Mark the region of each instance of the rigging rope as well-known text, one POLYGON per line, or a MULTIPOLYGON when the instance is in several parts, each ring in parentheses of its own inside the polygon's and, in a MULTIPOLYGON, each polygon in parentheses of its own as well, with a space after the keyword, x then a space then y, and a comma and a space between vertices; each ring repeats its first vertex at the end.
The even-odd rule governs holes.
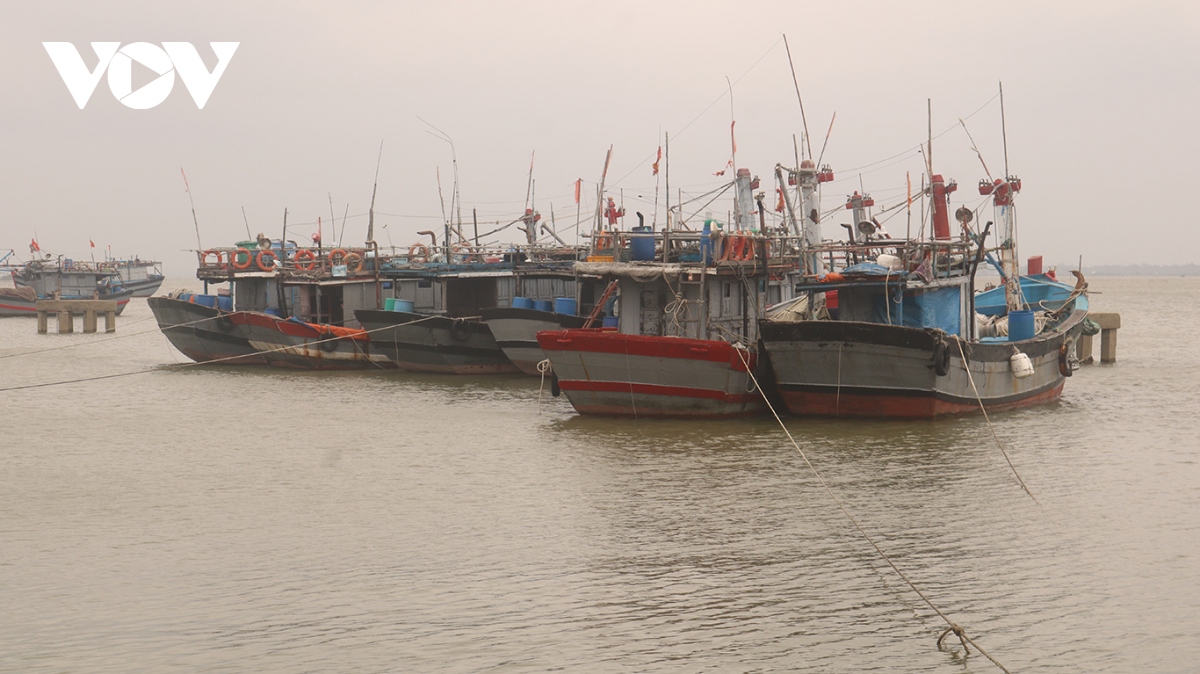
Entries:
POLYGON ((828 495, 858 532, 909 587, 940 617, 947 623, 948 627, 938 639, 939 650, 945 636, 951 632, 958 636, 966 650, 968 642, 1006 674, 1011 674, 1009 670, 970 638, 962 627, 955 623, 926 596, 888 556, 862 527, 836 495, 820 473, 809 460, 779 416, 766 394, 759 385, 747 360, 740 350, 736 350, 748 374, 759 390, 767 407, 794 448, 828 495))
MULTIPOLYGON (((179 369, 201 365, 208 365, 283 351, 297 348, 297 345, 287 345, 267 350, 259 350, 252 353, 226 357, 204 361, 195 361, 188 363, 178 363, 161 367, 152 367, 139 370, 82 378, 0 388, 0 392, 31 389, 123 377, 170 369, 179 369)), ((182 327, 203 321, 212 320, 220 317, 215 316, 186 323, 167 326, 162 326, 162 330, 172 329, 182 327)), ((308 345, 324 343, 344 339, 341 335, 323 339, 308 341, 308 345)), ((439 317, 440 316, 428 316, 423 318, 398 325, 409 326, 439 317)), ((365 334, 393 328, 395 324, 371 330, 363 330, 365 334)))

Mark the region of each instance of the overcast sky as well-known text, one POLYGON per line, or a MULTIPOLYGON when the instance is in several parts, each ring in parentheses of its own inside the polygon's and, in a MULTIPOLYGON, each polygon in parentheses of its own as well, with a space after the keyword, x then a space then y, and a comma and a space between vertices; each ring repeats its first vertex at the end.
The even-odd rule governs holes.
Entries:
MULTIPOLYGON (((437 172, 447 201, 454 181, 450 145, 433 136, 423 119, 454 139, 465 222, 475 208, 483 230, 516 217, 524 206, 531 152, 537 209, 573 238, 575 179, 584 179, 584 211, 590 210, 608 146, 615 146, 608 188, 627 208, 653 218, 656 182, 650 167, 664 134, 670 134, 671 199, 691 199, 720 185, 719 172, 730 158, 729 121, 736 118, 737 164, 760 176, 769 195, 775 163, 794 164, 793 136, 805 131, 781 35, 787 33, 816 154, 836 113, 825 155, 838 180, 825 186, 823 207, 831 210, 862 185, 882 208, 905 200, 906 172, 918 186, 931 98, 934 169, 959 183, 953 206, 977 206, 983 168, 958 120, 963 118, 993 176, 1005 172, 997 84, 1003 81, 1010 172, 1021 177, 1020 252, 1063 264, 1184 263, 1195 260, 1196 226, 1185 214, 1194 190, 1200 91, 1200 7, 1197 3, 1053 2, 565 2, 150 2, 6 3, 0 10, 0 158, 0 251, 12 247, 25 257, 35 232, 44 250, 87 258, 89 238, 114 253, 164 259, 169 275, 191 276, 197 237, 179 168, 187 171, 203 246, 230 245, 250 232, 279 237, 286 206, 292 239, 305 239, 320 216, 329 242, 330 200, 339 226, 348 207, 345 241, 362 242, 381 141, 376 240, 404 247, 418 240, 416 231, 441 227, 437 172), (122 106, 102 79, 84 110, 78 109, 41 42, 73 42, 90 68, 97 62, 90 41, 192 42, 210 69, 216 62, 209 41, 241 43, 204 108, 199 110, 179 79, 163 104, 143 111, 122 106)), ((839 236, 849 214, 837 213, 824 225, 826 237, 839 236)), ((886 222, 894 236, 905 233, 906 215, 901 211, 886 222)), ((722 218, 732 205, 724 197, 710 208, 722 218)), ((153 77, 135 71, 134 89, 153 77)), ((659 224, 665 198, 659 175, 659 224)))

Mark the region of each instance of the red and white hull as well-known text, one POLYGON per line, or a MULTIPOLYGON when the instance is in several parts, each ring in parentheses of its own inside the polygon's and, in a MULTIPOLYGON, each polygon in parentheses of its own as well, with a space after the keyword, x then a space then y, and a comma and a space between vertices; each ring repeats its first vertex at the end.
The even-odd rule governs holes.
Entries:
POLYGON ((749 374, 756 364, 755 352, 721 341, 621 334, 611 329, 569 329, 538 332, 537 341, 550 360, 559 387, 579 413, 618 416, 679 418, 724 418, 754 415, 765 411, 765 405, 749 374))

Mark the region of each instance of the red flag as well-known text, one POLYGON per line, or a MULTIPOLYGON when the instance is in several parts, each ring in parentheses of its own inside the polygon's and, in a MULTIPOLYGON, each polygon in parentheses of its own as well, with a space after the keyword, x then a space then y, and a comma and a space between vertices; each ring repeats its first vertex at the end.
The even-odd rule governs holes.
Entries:
POLYGON ((95 248, 95 247, 94 240, 93 242, 90 238, 89 240, 89 243, 91 248, 95 248))
POLYGON ((907 197, 907 205, 909 209, 911 209, 912 201, 912 187, 910 174, 906 171, 907 197))
POLYGON ((656 159, 652 166, 653 171, 653 175, 658 175, 659 171, 659 164, 661 160, 662 154, 662 148, 663 147, 659 146, 656 159))
POLYGON ((576 205, 580 203, 581 190, 581 186, 582 178, 576 180, 574 196, 576 205))
POLYGON ((30 252, 40 252, 40 247, 35 238, 31 238, 30 252))
POLYGON ((785 210, 785 204, 784 197, 782 189, 777 188, 777 192, 779 197, 778 202, 776 206, 775 211, 781 213, 785 210))

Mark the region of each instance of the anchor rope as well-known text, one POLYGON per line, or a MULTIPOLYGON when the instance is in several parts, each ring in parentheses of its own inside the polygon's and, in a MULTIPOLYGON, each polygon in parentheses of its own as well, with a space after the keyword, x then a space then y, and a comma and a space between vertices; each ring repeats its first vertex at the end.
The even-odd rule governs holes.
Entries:
MULTIPOLYGON (((215 364, 239 359, 295 349, 296 345, 287 345, 271 349, 258 350, 253 353, 225 357, 204 361, 197 361, 171 364, 118 373, 73 379, 0 388, 0 392, 30 389, 101 380, 130 376, 152 372, 215 364)), ((218 319, 219 315, 197 321, 160 327, 165 330, 183 327, 199 322, 218 319)), ((307 344, 318 344, 345 339, 341 335, 317 340, 310 340, 307 344)), ((398 325, 409 326, 439 317, 431 315, 426 317, 398 325)), ((395 324, 369 330, 363 330, 364 334, 368 334, 397 327, 395 324)))
MULTIPOLYGON (((800 447, 766 395, 759 386, 764 402, 794 448, 827 494, 859 533, 903 581, 948 625, 948 629, 942 633, 937 642, 940 650, 943 637, 952 632, 959 637, 965 650, 968 643, 973 646, 1006 674, 1011 674, 1009 670, 968 636, 963 628, 952 620, 930 600, 880 547, 871 536, 867 533, 834 492, 800 447)), ((750 377, 757 382, 748 362, 739 350, 739 355, 750 377)))
POLYGON ((988 427, 997 445, 1017 480, 1022 488, 1034 502, 1041 506, 1039 502, 1026 485, 1007 453, 988 415, 974 380, 960 339, 955 339, 963 365, 988 427))

